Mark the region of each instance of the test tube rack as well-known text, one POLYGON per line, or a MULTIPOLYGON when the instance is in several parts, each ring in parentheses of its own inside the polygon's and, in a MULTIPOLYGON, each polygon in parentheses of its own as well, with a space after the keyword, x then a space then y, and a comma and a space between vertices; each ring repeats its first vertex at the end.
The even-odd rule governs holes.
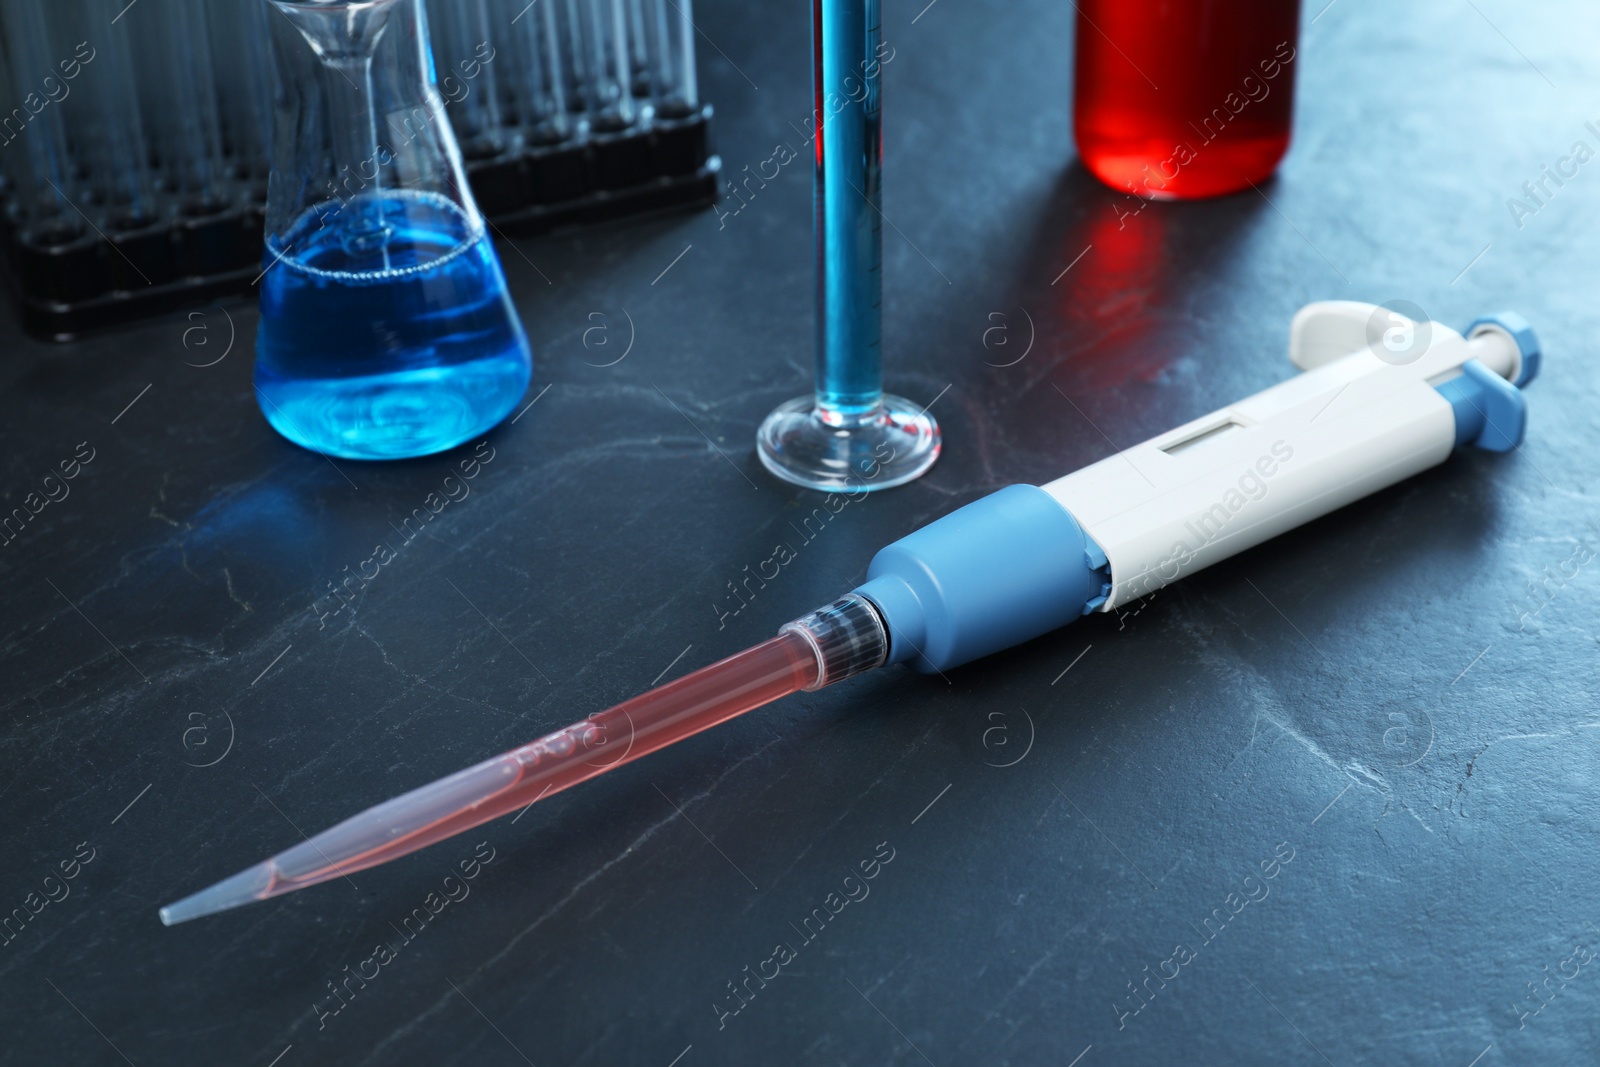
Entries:
MULTIPOLYGON (((30 334, 56 340, 251 291, 262 271, 264 216, 276 79, 265 20, 278 16, 265 0, 6 0, 0 8, 0 94, 0 181, 0 231, 5 267, 30 334)), ((675 207, 708 206, 716 200, 721 167, 708 135, 712 108, 699 102, 690 0, 427 0, 438 83, 481 211, 500 232, 530 233, 675 207)))

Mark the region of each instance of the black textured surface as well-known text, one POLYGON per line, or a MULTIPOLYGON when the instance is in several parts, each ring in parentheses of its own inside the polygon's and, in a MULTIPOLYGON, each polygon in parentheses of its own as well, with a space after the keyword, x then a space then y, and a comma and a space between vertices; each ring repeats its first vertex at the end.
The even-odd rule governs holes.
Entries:
POLYGON ((534 407, 489 438, 493 460, 336 616, 314 607, 473 452, 381 467, 330 463, 278 440, 255 412, 249 382, 254 311, 230 304, 59 349, 23 340, 11 319, 0 367, 4 505, 14 508, 84 441, 95 457, 1 554, 0 913, 39 903, 59 863, 77 872, 0 952, 0 1064, 993 1064, 1572 1064, 1593 1062, 1600 1039, 1596 641, 1596 218, 1600 162, 1588 162, 1518 225, 1505 201, 1582 141, 1600 149, 1597 36, 1583 4, 1339 2, 1305 20, 1296 147, 1266 194, 1132 210, 1073 164, 1068 106, 1071 4, 890 3, 886 16, 887 357, 894 391, 937 403, 947 454, 920 483, 851 504, 806 542, 794 532, 819 499, 774 483, 753 458, 753 429, 771 407, 808 387, 811 341, 810 180, 799 132, 809 112, 806 5, 702 3, 703 73, 729 175, 796 151, 747 206, 501 246, 539 358, 534 407), (855 584, 877 545, 1009 481, 1043 481, 1284 378, 1288 317, 1306 300, 1406 298, 1447 324, 1509 306, 1535 323, 1547 352, 1525 448, 1510 456, 1471 454, 1161 593, 1124 617, 1098 617, 939 679, 892 669, 791 699, 403 862, 205 921, 164 930, 155 909, 366 806, 760 639, 855 584), (335 1015, 327 985, 364 964, 484 841, 494 858, 335 1015), (719 1029, 718 1004, 785 941, 798 955, 719 1029), (862 862, 893 854, 809 943, 799 929, 862 862), (783 541, 797 556, 739 612, 727 588, 783 541), (1137 1016, 1127 985, 1163 968, 1181 943, 1193 956, 1137 1016))

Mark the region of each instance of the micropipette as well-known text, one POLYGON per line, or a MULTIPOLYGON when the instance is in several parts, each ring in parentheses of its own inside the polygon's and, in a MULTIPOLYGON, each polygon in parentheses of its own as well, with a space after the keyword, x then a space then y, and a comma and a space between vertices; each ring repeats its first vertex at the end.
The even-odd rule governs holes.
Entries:
POLYGON ((1303 373, 1255 395, 1041 487, 1015 484, 957 510, 878 552, 858 589, 784 627, 776 637, 528 744, 379 805, 218 884, 160 910, 166 925, 285 893, 380 864, 501 816, 798 690, 812 691, 876 667, 904 661, 924 671, 943 671, 1049 632, 1081 615, 1114 609, 1193 572, 1442 462, 1462 445, 1505 453, 1520 446, 1526 424, 1525 386, 1541 361, 1537 339, 1523 318, 1508 312, 1475 321, 1463 335, 1435 322, 1420 323, 1373 305, 1342 301, 1311 304, 1294 316, 1289 355, 1303 373))

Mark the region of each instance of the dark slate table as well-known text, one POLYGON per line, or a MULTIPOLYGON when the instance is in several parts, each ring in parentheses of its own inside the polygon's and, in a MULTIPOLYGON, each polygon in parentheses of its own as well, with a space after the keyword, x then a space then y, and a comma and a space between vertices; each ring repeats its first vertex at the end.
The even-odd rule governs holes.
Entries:
MULTIPOLYGON (((396 531, 473 449, 412 463, 335 465, 279 440, 256 413, 249 384, 254 308, 231 303, 58 348, 23 340, 9 316, 0 371, 7 510, 81 450, 79 475, 1 555, 0 909, 28 919, 0 949, 0 1064, 1044 1064, 1592 1064, 1600 1038, 1597 729, 1596 299, 1600 161, 1545 189, 1532 213, 1507 207, 1581 141, 1600 150, 1597 35, 1581 4, 1319 2, 1306 10, 1296 144, 1279 177, 1256 194, 1139 210, 1084 175, 1069 142, 1071 4, 892 3, 888 6, 886 348, 892 389, 936 405, 947 454, 922 482, 866 499, 798 537, 819 499, 766 477, 751 448, 759 418, 810 383, 810 177, 803 159, 783 166, 740 207, 501 245, 539 360, 532 408, 488 437, 479 474, 408 543, 396 531), (266 904, 166 930, 155 909, 365 807, 751 643, 859 581, 875 547, 1011 481, 1043 481, 1285 378, 1288 317, 1305 301, 1406 299, 1453 326, 1506 306, 1534 322, 1547 352, 1525 448, 1509 456, 1470 454, 1162 593, 939 679, 893 670, 784 702, 408 860, 266 904), (399 551, 336 615, 323 597, 382 541, 399 551), (782 541, 797 555, 738 612, 728 590, 782 541), (754 979, 781 944, 795 956, 770 983, 754 979)), ((809 114, 806 3, 700 5, 702 76, 730 176, 766 171, 809 114)))

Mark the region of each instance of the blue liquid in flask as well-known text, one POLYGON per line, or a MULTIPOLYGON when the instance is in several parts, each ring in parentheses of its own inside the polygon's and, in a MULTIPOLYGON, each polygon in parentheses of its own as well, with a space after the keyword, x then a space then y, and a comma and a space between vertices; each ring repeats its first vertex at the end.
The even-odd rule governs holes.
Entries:
POLYGON ((270 239, 266 248, 255 382, 263 414, 280 434, 306 448, 343 458, 380 460, 420 456, 455 447, 495 426, 513 409, 531 379, 531 350, 509 297, 498 258, 482 226, 451 201, 435 194, 393 190, 312 208, 284 237, 270 239))

